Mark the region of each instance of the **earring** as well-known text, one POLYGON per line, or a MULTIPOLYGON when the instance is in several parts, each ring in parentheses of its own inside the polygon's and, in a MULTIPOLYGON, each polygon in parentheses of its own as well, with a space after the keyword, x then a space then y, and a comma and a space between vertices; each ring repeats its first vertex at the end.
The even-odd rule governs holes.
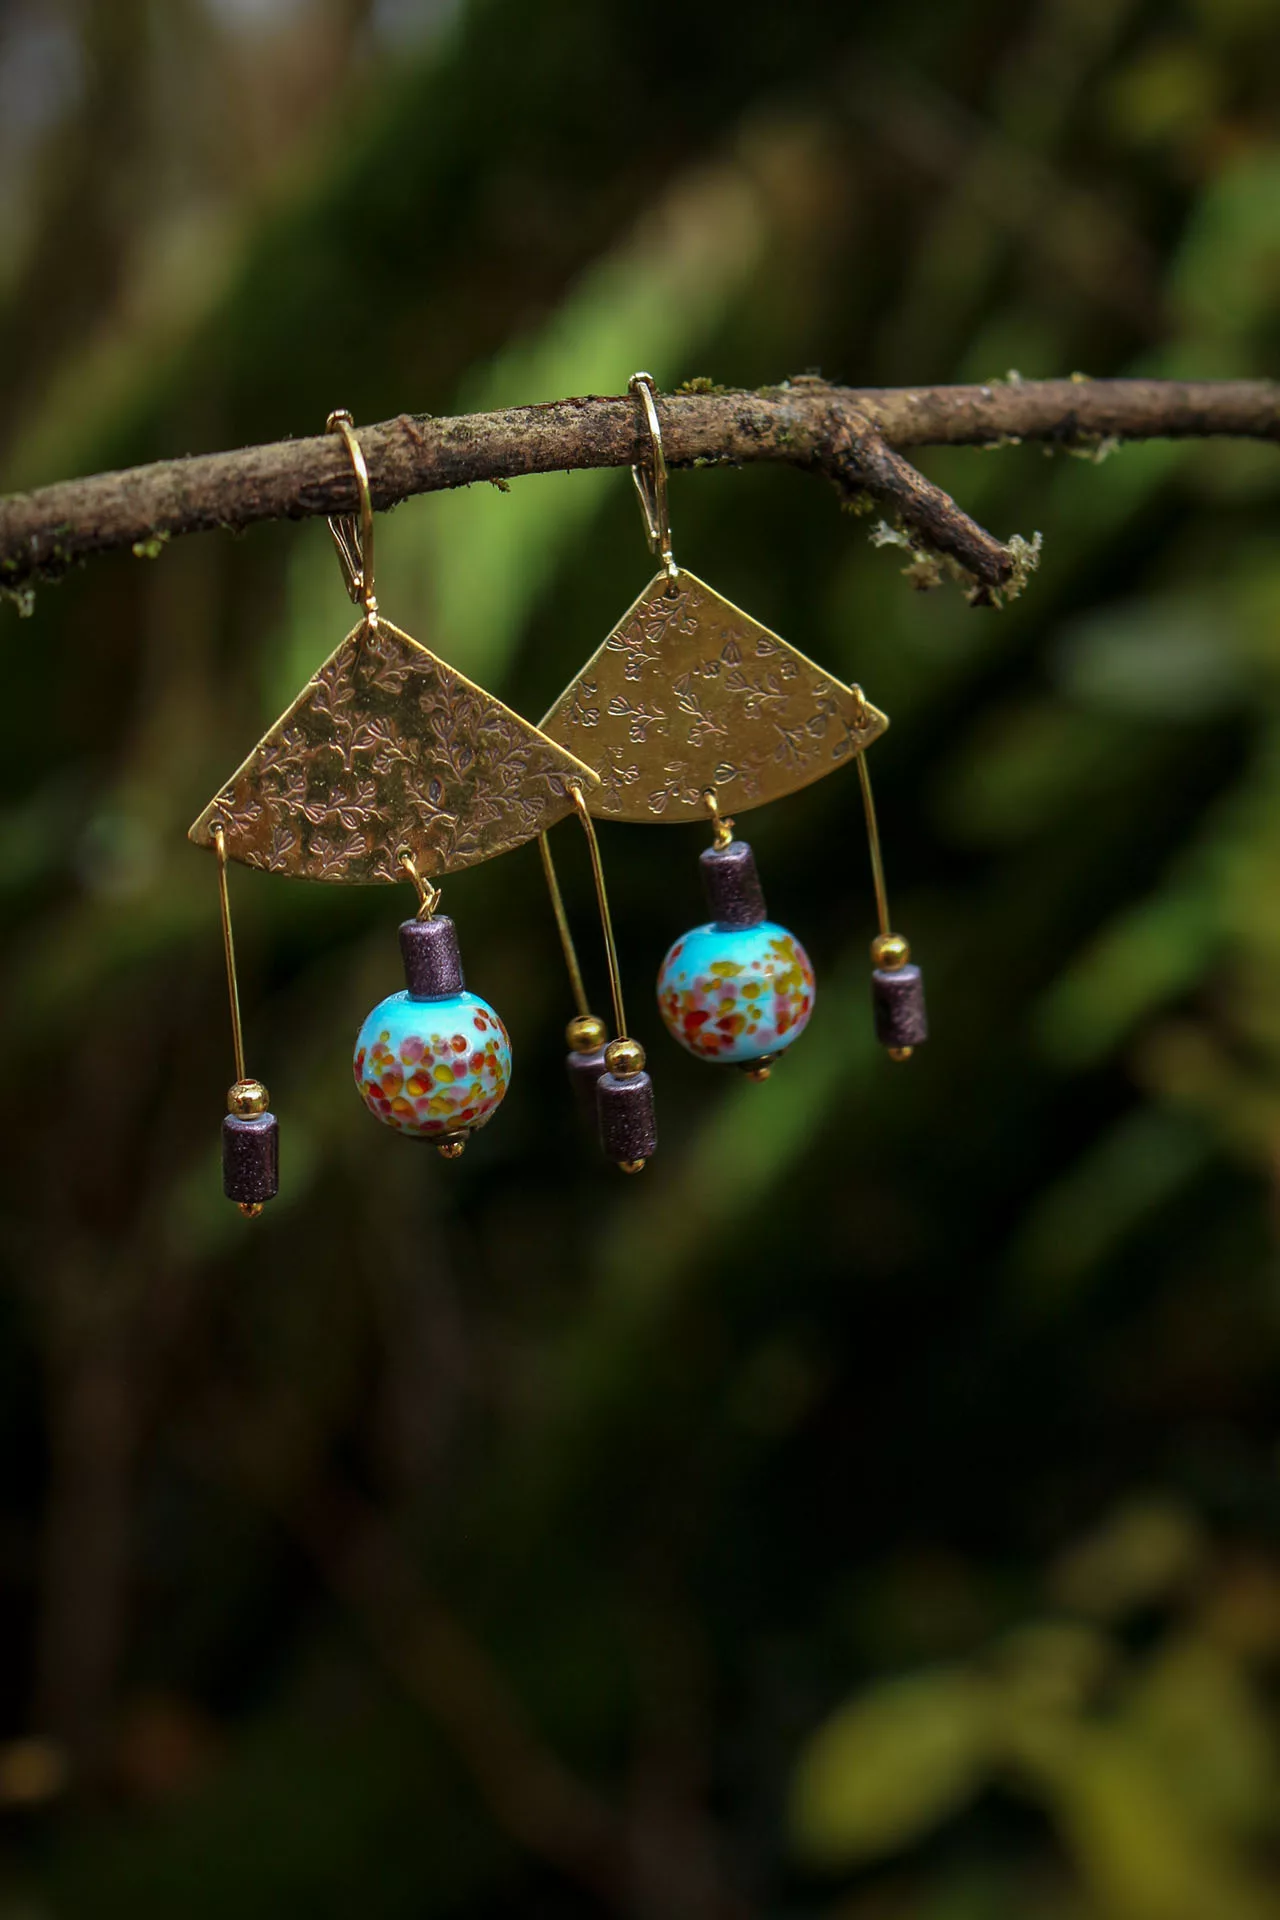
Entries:
MULTIPOLYGON (((257 1102, 244 1080, 225 889, 226 857, 272 872, 337 884, 414 883, 418 913, 399 927, 407 989, 382 999, 360 1027, 352 1061, 358 1090, 370 1112, 397 1132, 434 1142, 447 1159, 460 1155, 470 1134, 493 1118, 510 1082, 511 1048, 503 1022, 488 1002, 466 990, 454 922, 439 911, 437 878, 496 856, 533 837, 575 809, 575 793, 594 785, 594 774, 575 757, 380 616, 374 590, 372 505, 366 464, 348 412, 332 413, 327 428, 341 435, 354 472, 360 515, 329 521, 348 593, 362 618, 190 828, 189 838, 218 855, 239 1077, 231 1099, 257 1102)), ((237 1126, 233 1174, 223 1182, 231 1199, 257 1201, 235 1155, 250 1159, 265 1185, 268 1149, 244 1146, 237 1126)), ((253 1107, 243 1125, 260 1118, 253 1107)))
POLYGON ((721 812, 722 795, 740 813, 796 791, 861 755, 889 724, 857 688, 848 688, 675 562, 672 551, 666 465, 652 378, 637 372, 628 385, 640 404, 640 455, 632 471, 651 551, 660 559, 660 570, 540 724, 545 733, 588 763, 599 780, 582 805, 596 816, 652 824, 710 820, 715 840, 700 859, 712 920, 673 943, 658 980, 659 1009, 673 1037, 696 1057, 738 1065, 759 1080, 805 1029, 814 1004, 814 972, 800 942, 768 919, 752 850, 721 812))
POLYGON ((628 1174, 641 1172, 658 1147, 654 1096, 643 1047, 628 1034, 618 959, 598 840, 581 784, 572 785, 574 806, 586 835, 606 955, 616 1035, 608 1044, 605 1023, 589 1011, 581 970, 563 902, 547 835, 543 833, 540 842, 544 870, 577 1011, 565 1032, 570 1048, 566 1064, 581 1106, 588 1119, 594 1119, 604 1154, 628 1174))

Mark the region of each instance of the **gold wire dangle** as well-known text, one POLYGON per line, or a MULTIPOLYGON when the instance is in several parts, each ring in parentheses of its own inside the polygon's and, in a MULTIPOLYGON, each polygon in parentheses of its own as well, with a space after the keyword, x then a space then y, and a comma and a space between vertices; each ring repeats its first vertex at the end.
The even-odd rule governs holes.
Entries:
POLYGON ((857 763, 866 825, 879 932, 871 944, 873 1001, 876 1031, 891 1060, 901 1063, 911 1058, 915 1047, 928 1036, 921 970, 912 964, 909 942, 891 928, 878 823, 866 754, 858 754, 857 763))
POLYGON ((880 839, 869 770, 864 755, 858 757, 859 778, 866 824, 880 939, 885 940, 895 938, 891 931, 880 839))
POLYGON ((595 1018, 590 1013, 581 967, 566 912, 547 833, 539 834, 539 849, 546 883, 566 965, 577 1018, 595 1018))
POLYGON ((587 838, 593 879, 604 940, 614 1019, 616 1041, 627 1041, 627 1031, 619 964, 597 835, 580 786, 574 783, 571 787, 576 812, 587 838))
POLYGON ((217 864, 220 914, 231 1021, 235 1080, 228 1093, 222 1136, 224 1191, 246 1217, 260 1216, 264 1203, 278 1193, 278 1124, 269 1110, 269 1094, 264 1084, 246 1075, 238 981, 229 900, 225 827, 221 820, 214 820, 211 831, 217 864))
POLYGON ((580 962, 569 923, 552 855, 548 832, 539 834, 538 844, 545 879, 569 980, 575 1011, 564 1032, 570 1051, 566 1064, 572 1082, 593 1119, 595 1114, 595 1082, 605 1069, 604 1050, 609 1037, 606 1023, 590 1009, 580 962))
MULTIPOLYGON (((582 786, 574 781, 567 785, 587 842, 608 967, 615 1036, 603 1049, 600 1072, 594 1075, 597 1114, 603 1150, 626 1174, 641 1172, 656 1149, 657 1140, 652 1081, 645 1069, 646 1057, 642 1045, 628 1034, 617 950, 598 840, 582 786)), ((561 900, 557 917, 572 978, 577 973, 577 990, 581 990, 581 976, 561 900)), ((553 893, 553 907, 560 898, 548 849, 544 854, 544 864, 553 893)), ((583 1012, 579 1017, 594 1023, 593 1032, 604 1024, 587 1011, 584 991, 578 1003, 583 1012)))
POLYGON ((340 433, 351 462, 358 493, 358 515, 329 516, 328 526, 342 569, 347 592, 354 603, 362 607, 370 630, 377 626, 377 603, 374 588, 374 519, 367 463, 349 409, 335 409, 326 420, 326 433, 340 433))
POLYGON ((212 830, 217 866, 220 914, 228 988, 236 1083, 245 1082, 242 1024, 229 898, 225 830, 222 821, 216 821, 212 830))
POLYGON ((639 463, 631 465, 631 473, 640 504, 650 550, 660 559, 668 580, 674 583, 679 578, 679 570, 673 558, 668 498, 668 477, 660 423, 656 407, 655 384, 650 374, 639 370, 628 381, 628 391, 640 399, 649 442, 649 473, 639 463))

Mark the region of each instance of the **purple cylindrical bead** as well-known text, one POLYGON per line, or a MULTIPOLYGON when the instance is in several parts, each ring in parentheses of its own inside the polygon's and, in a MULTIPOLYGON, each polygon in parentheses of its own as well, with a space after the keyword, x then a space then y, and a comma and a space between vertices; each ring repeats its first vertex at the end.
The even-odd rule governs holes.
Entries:
POLYGON ((876 1040, 888 1048, 914 1047, 928 1039, 928 1027, 921 969, 913 963, 893 970, 876 968, 871 975, 876 1040))
POLYGON ((607 1158, 619 1164, 647 1161, 656 1150, 657 1138, 653 1085, 647 1072, 641 1071, 620 1077, 606 1070, 596 1083, 597 1110, 601 1143, 607 1158))
POLYGON ((566 1069, 582 1116, 589 1127, 595 1127, 597 1120, 597 1083, 606 1070, 605 1057, 605 1045, 585 1051, 571 1051, 566 1058, 566 1069))
POLYGON ((399 936, 408 992, 413 999, 431 1000, 452 996, 464 990, 464 979, 455 925, 447 915, 436 915, 428 919, 407 920, 399 926, 399 936))
POLYGON ((766 907, 753 852, 749 843, 736 839, 724 847, 714 846, 704 849, 699 857, 705 894, 713 923, 735 930, 749 929, 761 924, 766 918, 766 907))
POLYGON ((262 1204, 277 1196, 279 1185, 278 1154, 278 1122, 272 1113, 265 1112, 251 1117, 225 1116, 222 1123, 223 1191, 229 1200, 246 1205, 262 1204))

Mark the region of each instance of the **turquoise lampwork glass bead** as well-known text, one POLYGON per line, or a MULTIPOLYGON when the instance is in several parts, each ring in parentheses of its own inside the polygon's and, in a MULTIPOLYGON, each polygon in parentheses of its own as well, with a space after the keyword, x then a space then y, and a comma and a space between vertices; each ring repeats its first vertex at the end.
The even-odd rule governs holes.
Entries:
POLYGON ((706 1060, 741 1065, 776 1054, 793 1044, 808 1023, 815 999, 814 971, 805 950, 788 930, 763 918, 755 925, 737 928, 714 922, 693 929, 673 944, 664 961, 658 979, 658 1003, 664 1022, 674 1038, 692 1054, 706 1060))
POLYGON ((357 1088, 370 1111, 386 1124, 409 1135, 429 1140, 476 1130, 493 1117, 507 1090, 511 1069, 511 1044, 500 1017, 485 1000, 465 989, 447 996, 424 999, 399 991, 380 1002, 367 1016, 356 1039, 353 1066, 357 1088))

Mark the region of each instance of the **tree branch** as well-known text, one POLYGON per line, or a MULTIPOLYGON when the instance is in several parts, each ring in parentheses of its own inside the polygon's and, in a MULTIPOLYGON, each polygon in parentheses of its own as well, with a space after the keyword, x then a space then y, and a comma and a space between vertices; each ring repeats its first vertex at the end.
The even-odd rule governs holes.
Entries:
MULTIPOLYGON (((980 527, 942 490, 919 473, 898 450, 923 445, 994 445, 1032 439, 1068 447, 1147 438, 1233 436, 1280 440, 1280 383, 1264 381, 1059 380, 905 389, 842 389, 808 377, 757 392, 688 391, 661 397, 659 409, 668 461, 674 466, 780 461, 826 475, 845 499, 869 494, 897 516, 918 545, 954 560, 985 599, 1009 584, 1019 565, 1016 551, 980 527)), ((339 440, 325 435, 217 454, 194 456, 58 484, 0 499, 0 587, 19 592, 97 553, 124 548, 147 552, 157 540, 222 527, 240 530, 260 521, 352 512, 356 501, 349 463, 339 440)), ((631 397, 589 397, 455 418, 408 415, 360 429, 375 507, 386 508, 414 494, 534 473, 627 465, 644 456, 637 406, 631 397)))

